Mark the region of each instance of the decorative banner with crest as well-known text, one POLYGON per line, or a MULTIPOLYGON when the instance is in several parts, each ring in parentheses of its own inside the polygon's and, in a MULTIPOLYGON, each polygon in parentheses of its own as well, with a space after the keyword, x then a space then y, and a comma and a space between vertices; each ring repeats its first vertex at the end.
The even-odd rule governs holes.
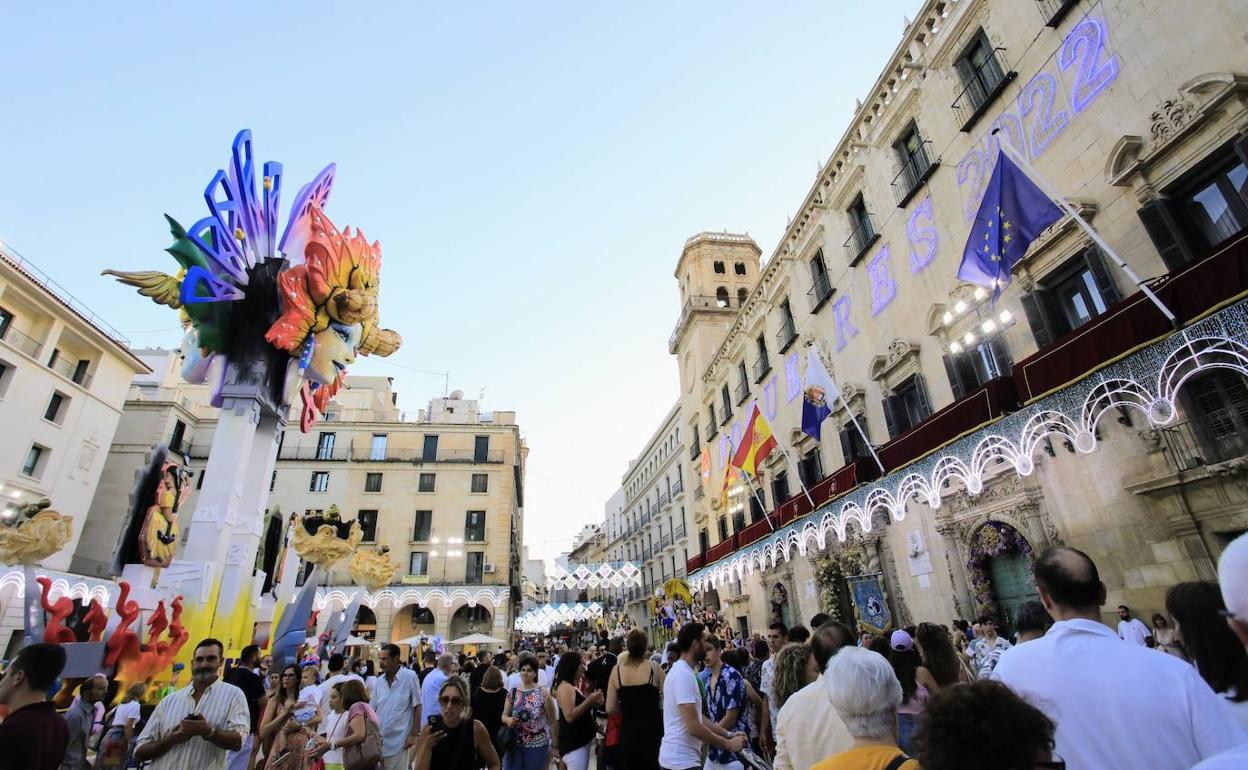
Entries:
POLYGON ((639 587, 643 584, 641 568, 637 562, 626 561, 595 564, 581 564, 569 571, 557 565, 553 569, 547 576, 547 585, 551 590, 568 589, 639 587))

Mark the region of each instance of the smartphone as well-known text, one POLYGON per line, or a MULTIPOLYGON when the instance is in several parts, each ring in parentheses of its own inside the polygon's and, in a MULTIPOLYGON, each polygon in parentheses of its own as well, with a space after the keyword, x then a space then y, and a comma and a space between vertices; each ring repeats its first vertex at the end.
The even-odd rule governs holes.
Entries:
POLYGON ((187 719, 196 720, 200 720, 204 719, 203 715, 198 713, 192 713, 183 718, 187 719))
POLYGON ((446 727, 442 715, 433 715, 428 718, 428 724, 432 727, 434 731, 445 731, 446 727))

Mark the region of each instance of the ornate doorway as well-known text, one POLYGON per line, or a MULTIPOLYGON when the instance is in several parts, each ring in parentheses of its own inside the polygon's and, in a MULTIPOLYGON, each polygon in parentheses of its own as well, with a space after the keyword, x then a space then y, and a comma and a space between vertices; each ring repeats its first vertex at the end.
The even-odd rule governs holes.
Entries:
POLYGON ((977 529, 971 539, 969 568, 971 586, 976 604, 977 614, 994 617, 1006 628, 1012 629, 1019 607, 1027 601, 1037 598, 1032 567, 1034 552, 1027 540, 1013 527, 1003 522, 989 521, 977 529))

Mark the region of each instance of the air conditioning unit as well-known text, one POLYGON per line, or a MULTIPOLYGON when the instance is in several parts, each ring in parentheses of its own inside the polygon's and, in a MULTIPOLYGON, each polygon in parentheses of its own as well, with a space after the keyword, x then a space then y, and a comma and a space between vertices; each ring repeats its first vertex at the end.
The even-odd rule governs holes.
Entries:
POLYGON ((483 573, 495 573, 497 568, 495 564, 491 563, 485 563, 483 566, 483 573))

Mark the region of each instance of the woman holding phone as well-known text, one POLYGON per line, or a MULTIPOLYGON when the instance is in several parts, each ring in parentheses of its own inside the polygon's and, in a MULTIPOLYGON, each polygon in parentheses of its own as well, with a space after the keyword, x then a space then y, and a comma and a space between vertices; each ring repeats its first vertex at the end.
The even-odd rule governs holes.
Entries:
POLYGON ((445 681, 438 694, 438 701, 442 711, 442 715, 432 717, 422 730, 415 761, 415 770, 480 770, 483 766, 489 770, 500 770, 500 762, 489 734, 481 722, 472 718, 467 686, 460 677, 451 677, 445 681))

